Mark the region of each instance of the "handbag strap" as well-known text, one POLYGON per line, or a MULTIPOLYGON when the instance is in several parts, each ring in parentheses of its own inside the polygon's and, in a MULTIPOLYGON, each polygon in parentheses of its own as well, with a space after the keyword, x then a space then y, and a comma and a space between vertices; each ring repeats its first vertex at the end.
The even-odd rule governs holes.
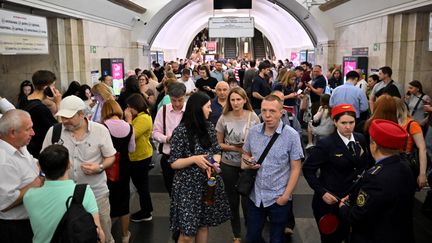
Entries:
POLYGON ((408 140, 409 136, 411 136, 410 132, 410 128, 411 124, 414 120, 410 120, 407 126, 406 132, 408 133, 408 137, 406 138, 404 143, 403 146, 403 153, 406 154, 407 152, 407 148, 408 140))
POLYGON ((166 105, 163 105, 163 134, 166 135, 166 105))
MULTIPOLYGON (((280 135, 275 131, 271 139, 264 150, 257 162, 257 164, 261 164, 267 155, 272 146, 278 137, 280 135)), ((282 132, 285 125, 283 125, 282 127, 281 134, 282 132)))
POLYGON ((411 112, 411 116, 414 116, 415 112, 417 111, 418 107, 424 96, 424 95, 423 93, 420 97, 414 96, 418 98, 418 100, 414 108, 413 109, 412 114, 411 112))
POLYGON ((249 111, 248 122, 247 120, 247 125, 245 133, 244 140, 242 141, 246 141, 247 138, 249 134, 250 128, 251 123, 250 125, 251 118, 252 112, 253 111, 249 111))

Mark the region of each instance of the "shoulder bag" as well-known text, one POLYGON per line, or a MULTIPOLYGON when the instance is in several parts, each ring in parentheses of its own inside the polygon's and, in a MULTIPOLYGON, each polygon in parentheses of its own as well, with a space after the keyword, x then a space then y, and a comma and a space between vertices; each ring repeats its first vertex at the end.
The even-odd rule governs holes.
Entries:
MULTIPOLYGON (((257 174, 257 170, 253 169, 246 169, 241 173, 236 185, 237 192, 242 195, 245 196, 249 196, 255 183, 255 179, 257 174)), ((279 134, 275 132, 271 139, 264 150, 256 164, 261 164, 267 155, 272 146, 276 140, 278 138, 279 134)))

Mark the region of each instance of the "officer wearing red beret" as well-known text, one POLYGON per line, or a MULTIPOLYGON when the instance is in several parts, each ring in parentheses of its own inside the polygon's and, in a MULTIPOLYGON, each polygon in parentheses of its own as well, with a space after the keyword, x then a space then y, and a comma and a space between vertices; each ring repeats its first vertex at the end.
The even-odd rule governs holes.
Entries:
POLYGON ((412 215, 413 201, 415 190, 415 185, 412 173, 407 165, 400 160, 399 151, 403 145, 407 137, 407 133, 397 124, 387 120, 377 119, 371 122, 369 133, 371 138, 370 149, 372 155, 376 162, 375 166, 368 170, 358 184, 357 188, 350 196, 349 201, 351 206, 347 206, 343 203, 349 198, 344 198, 340 204, 339 216, 352 226, 351 243, 369 242, 372 243, 409 243, 414 242, 412 223, 412 215))
POLYGON ((303 173, 309 185, 314 191, 314 195, 312 203, 312 209, 320 231, 322 243, 340 243, 348 237, 349 233, 349 225, 339 223, 331 232, 323 230, 322 223, 327 215, 331 215, 336 218, 339 210, 338 203, 339 198, 346 197, 353 190, 355 182, 366 168, 370 157, 366 140, 362 134, 353 132, 355 125, 356 113, 354 107, 349 104, 341 104, 332 108, 331 115, 336 128, 334 133, 319 140, 311 152, 311 154, 306 160, 303 166, 303 173), (319 169, 320 175, 316 175, 319 169))

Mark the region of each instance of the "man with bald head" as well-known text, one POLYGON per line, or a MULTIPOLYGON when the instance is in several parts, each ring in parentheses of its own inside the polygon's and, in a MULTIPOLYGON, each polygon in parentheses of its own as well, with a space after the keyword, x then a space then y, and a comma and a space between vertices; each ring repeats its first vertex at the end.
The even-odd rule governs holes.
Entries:
POLYGON ((26 147, 35 133, 32 128, 33 124, 30 115, 26 111, 15 109, 6 112, 0 119, 0 238, 2 242, 17 242, 21 243, 32 242, 33 235, 27 212, 22 203, 24 194, 32 187, 40 187, 43 183, 43 178, 38 176, 39 172, 37 161, 28 151, 26 147))
POLYGON ((211 109, 212 111, 209 117, 209 119, 215 126, 217 122, 222 113, 224 107, 227 101, 227 99, 229 91, 229 85, 228 83, 224 81, 219 81, 221 82, 218 82, 215 88, 215 91, 216 97, 212 99, 211 104, 211 109))

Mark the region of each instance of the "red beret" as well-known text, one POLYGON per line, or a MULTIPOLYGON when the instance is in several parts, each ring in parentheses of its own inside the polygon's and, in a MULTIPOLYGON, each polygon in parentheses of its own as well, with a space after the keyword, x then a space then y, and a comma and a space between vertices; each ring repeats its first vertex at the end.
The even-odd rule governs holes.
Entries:
POLYGON ((354 107, 350 104, 340 104, 332 108, 332 115, 331 113, 332 118, 333 120, 335 116, 341 113, 348 112, 356 112, 354 107))
POLYGON ((400 150, 403 146, 406 140, 408 135, 406 131, 400 126, 398 124, 388 120, 380 119, 376 119, 371 122, 369 129, 369 133, 372 140, 377 144, 385 148, 397 150, 400 150))

